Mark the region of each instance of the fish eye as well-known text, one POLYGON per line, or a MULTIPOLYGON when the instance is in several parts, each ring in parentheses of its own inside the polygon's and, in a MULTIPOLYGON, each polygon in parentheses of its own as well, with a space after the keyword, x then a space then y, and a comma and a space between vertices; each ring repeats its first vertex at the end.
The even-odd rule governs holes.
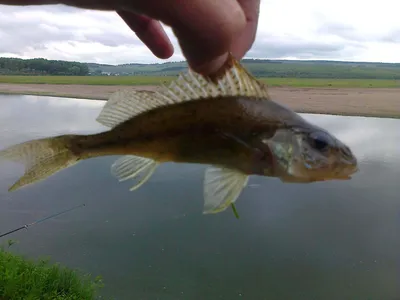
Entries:
POLYGON ((323 152, 327 150, 332 143, 332 141, 331 139, 326 133, 322 132, 314 132, 309 135, 309 138, 311 146, 319 151, 323 152))

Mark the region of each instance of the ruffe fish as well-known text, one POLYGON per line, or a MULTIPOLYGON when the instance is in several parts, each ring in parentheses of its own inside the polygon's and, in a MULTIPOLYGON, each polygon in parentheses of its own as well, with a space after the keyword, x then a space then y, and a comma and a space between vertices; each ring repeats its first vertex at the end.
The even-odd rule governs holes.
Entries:
POLYGON ((168 86, 162 86, 161 90, 153 93, 142 91, 118 91, 111 95, 96 120, 111 130, 89 135, 64 135, 27 141, 0 151, 0 157, 25 164, 25 174, 8 190, 11 191, 43 179, 82 160, 109 155, 124 155, 112 164, 111 173, 121 181, 132 179, 136 180, 131 190, 137 189, 149 179, 159 165, 165 162, 206 164, 204 184, 204 213, 216 213, 224 210, 235 202, 248 181, 250 174, 278 178, 283 182, 302 183, 330 180, 345 180, 358 170, 356 158, 349 147, 325 130, 308 122, 292 110, 270 99, 266 85, 254 78, 231 54, 226 67, 212 78, 205 77, 190 70, 184 72, 168 86))

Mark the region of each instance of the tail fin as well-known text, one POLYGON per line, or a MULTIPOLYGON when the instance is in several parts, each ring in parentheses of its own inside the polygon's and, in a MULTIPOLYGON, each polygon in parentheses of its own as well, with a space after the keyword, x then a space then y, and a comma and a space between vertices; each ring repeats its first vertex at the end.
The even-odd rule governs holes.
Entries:
POLYGON ((9 191, 14 191, 19 188, 32 183, 40 181, 61 170, 71 166, 78 162, 79 158, 73 154, 70 149, 71 141, 74 136, 70 135, 61 136, 34 140, 15 145, 0 151, 0 158, 2 158, 16 162, 23 163, 25 167, 25 173, 16 183, 9 188, 9 191))

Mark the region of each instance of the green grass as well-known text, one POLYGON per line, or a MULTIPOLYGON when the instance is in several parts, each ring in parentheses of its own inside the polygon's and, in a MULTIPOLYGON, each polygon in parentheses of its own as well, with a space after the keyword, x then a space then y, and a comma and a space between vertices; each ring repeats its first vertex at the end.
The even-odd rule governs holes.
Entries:
POLYGON ((1 247, 0 250, 0 300, 31 300, 35 299, 50 300, 84 300, 95 299, 97 291, 102 285, 100 278, 92 280, 90 276, 85 274, 81 274, 74 270, 69 269, 58 264, 51 264, 46 260, 33 261, 14 254, 1 247))
POLYGON ((166 83, 177 77, 171 76, 172 77, 161 76, 157 77, 149 76, 0 76, 0 83, 27 84, 72 84, 95 85, 158 85, 165 82, 166 83))
MULTIPOLYGON (((154 85, 167 84, 177 76, 0 76, 0 83, 15 84, 71 84, 94 85, 154 85)), ((305 88, 309 87, 332 88, 400 88, 400 80, 363 79, 346 79, 296 78, 258 78, 272 87, 283 86, 305 88)))

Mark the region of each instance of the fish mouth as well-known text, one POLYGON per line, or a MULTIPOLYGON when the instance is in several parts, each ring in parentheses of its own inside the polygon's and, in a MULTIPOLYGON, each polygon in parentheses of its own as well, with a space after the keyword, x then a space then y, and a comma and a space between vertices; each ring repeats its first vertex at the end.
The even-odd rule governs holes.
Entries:
POLYGON ((339 180, 348 180, 352 179, 352 176, 350 175, 346 175, 348 176, 337 177, 334 179, 339 180))
POLYGON ((327 181, 338 180, 343 181, 350 180, 352 177, 350 175, 346 176, 345 175, 343 176, 338 176, 326 177, 319 179, 315 179, 315 181, 327 181))
POLYGON ((322 175, 320 179, 316 181, 322 181, 339 180, 343 181, 344 180, 348 180, 352 179, 353 175, 359 170, 357 165, 346 165, 346 167, 340 166, 342 167, 337 167, 333 172, 328 170, 327 169, 328 172, 324 174, 320 174, 322 175))
POLYGON ((357 165, 353 165, 352 167, 348 167, 344 169, 340 170, 334 175, 332 179, 341 180, 348 180, 352 179, 353 175, 357 172, 360 170, 359 169, 357 165))
POLYGON ((350 175, 335 175, 331 176, 328 176, 317 179, 314 179, 314 181, 319 181, 321 182, 326 181, 330 181, 335 180, 344 181, 352 179, 352 176, 350 175))

